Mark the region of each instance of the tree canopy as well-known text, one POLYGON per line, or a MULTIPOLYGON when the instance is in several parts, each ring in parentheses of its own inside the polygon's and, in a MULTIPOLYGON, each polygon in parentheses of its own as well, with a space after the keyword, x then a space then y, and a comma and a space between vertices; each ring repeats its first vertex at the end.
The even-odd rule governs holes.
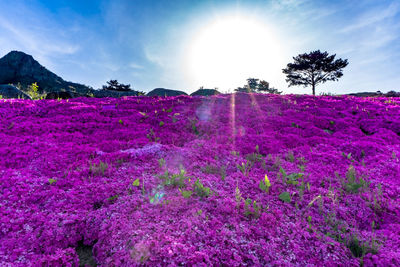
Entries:
POLYGON ((116 80, 111 80, 107 82, 107 85, 105 85, 101 88, 104 90, 121 91, 131 91, 130 84, 124 85, 126 84, 121 84, 116 80))
POLYGON ((336 54, 330 55, 325 51, 324 53, 319 50, 306 53, 293 57, 295 63, 288 63, 286 68, 282 70, 285 75, 286 73, 286 80, 289 84, 289 86, 303 85, 304 87, 311 86, 313 95, 315 95, 315 87, 320 83, 324 83, 327 81, 336 81, 343 76, 343 70, 348 64, 347 59, 343 60, 339 58, 335 60, 336 54))

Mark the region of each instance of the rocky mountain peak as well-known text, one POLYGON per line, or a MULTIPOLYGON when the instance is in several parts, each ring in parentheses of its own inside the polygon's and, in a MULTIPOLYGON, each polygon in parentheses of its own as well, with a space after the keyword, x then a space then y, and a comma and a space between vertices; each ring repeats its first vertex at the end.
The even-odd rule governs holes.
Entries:
POLYGON ((63 79, 47 69, 43 66, 30 55, 19 51, 11 51, 0 59, 0 84, 20 84, 22 88, 26 88, 30 85, 35 82, 38 84, 40 93, 41 92, 73 91, 79 93, 85 93, 90 89, 82 84, 78 84, 65 81, 63 79))

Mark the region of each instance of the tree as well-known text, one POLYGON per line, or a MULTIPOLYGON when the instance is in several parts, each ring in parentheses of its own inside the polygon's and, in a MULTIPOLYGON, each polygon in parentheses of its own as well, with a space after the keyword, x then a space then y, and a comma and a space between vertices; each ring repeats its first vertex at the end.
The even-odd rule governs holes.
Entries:
POLYGON ((250 92, 252 92, 256 91, 258 87, 258 83, 259 79, 253 78, 248 78, 247 81, 247 86, 250 92))
POLYGON ((283 69, 283 73, 287 76, 286 80, 289 84, 289 86, 303 85, 304 87, 311 86, 313 95, 315 95, 315 88, 317 84, 326 82, 327 81, 336 81, 343 76, 342 69, 348 65, 347 59, 344 60, 340 59, 335 60, 336 54, 330 55, 326 52, 321 52, 319 50, 306 53, 293 57, 295 63, 289 63, 285 69, 283 69))
POLYGON ((267 81, 263 80, 261 80, 258 85, 257 88, 258 91, 262 92, 266 92, 270 89, 269 87, 269 83, 267 81))
POLYGON ((126 85, 118 83, 118 81, 116 80, 111 80, 107 82, 107 85, 102 86, 103 90, 123 91, 131 91, 130 84, 126 85))
POLYGON ((40 96, 38 90, 39 92, 39 87, 35 81, 33 84, 32 82, 32 84, 28 86, 28 92, 27 92, 29 96, 30 96, 32 100, 36 100, 40 99, 40 96))

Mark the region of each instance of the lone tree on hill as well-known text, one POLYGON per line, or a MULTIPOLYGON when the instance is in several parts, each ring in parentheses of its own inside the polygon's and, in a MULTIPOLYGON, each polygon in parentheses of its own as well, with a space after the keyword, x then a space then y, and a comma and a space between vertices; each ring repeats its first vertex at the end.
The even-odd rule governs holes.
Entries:
POLYGON ((340 59, 335 60, 335 55, 329 55, 326 51, 321 53, 319 49, 318 51, 313 51, 307 54, 308 53, 301 54, 293 58, 295 63, 289 63, 285 69, 283 69, 283 73, 287 76, 286 80, 289 84, 289 86, 303 85, 305 87, 311 85, 312 89, 313 95, 315 95, 315 86, 320 83, 324 83, 327 81, 336 81, 344 75, 342 69, 346 67, 348 63, 347 59, 343 60, 339 58, 340 59))
POLYGON ((104 90, 122 91, 131 91, 130 84, 126 85, 118 83, 118 81, 116 80, 111 80, 107 82, 107 85, 105 85, 101 88, 104 90))

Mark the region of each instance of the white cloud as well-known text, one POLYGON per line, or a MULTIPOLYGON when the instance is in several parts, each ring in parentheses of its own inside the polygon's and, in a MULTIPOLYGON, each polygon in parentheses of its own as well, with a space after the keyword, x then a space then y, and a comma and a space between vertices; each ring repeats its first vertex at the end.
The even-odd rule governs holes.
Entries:
POLYGON ((383 9, 378 10, 374 9, 367 12, 358 17, 354 23, 342 29, 340 32, 346 33, 361 29, 368 26, 375 25, 387 19, 393 18, 394 17, 399 13, 400 9, 400 4, 395 2, 393 2, 387 7, 383 9))
POLYGON ((79 45, 63 39, 59 37, 57 32, 47 31, 44 25, 31 25, 27 26, 26 22, 6 19, 8 17, 0 15, 0 33, 0 37, 7 46, 2 46, 3 54, 7 53, 11 50, 19 50, 32 55, 43 64, 50 67, 54 65, 52 62, 51 58, 63 55, 71 55, 76 53, 80 49, 79 45))
POLYGON ((129 67, 135 69, 144 69, 144 66, 138 64, 134 62, 133 62, 129 64, 129 67))

